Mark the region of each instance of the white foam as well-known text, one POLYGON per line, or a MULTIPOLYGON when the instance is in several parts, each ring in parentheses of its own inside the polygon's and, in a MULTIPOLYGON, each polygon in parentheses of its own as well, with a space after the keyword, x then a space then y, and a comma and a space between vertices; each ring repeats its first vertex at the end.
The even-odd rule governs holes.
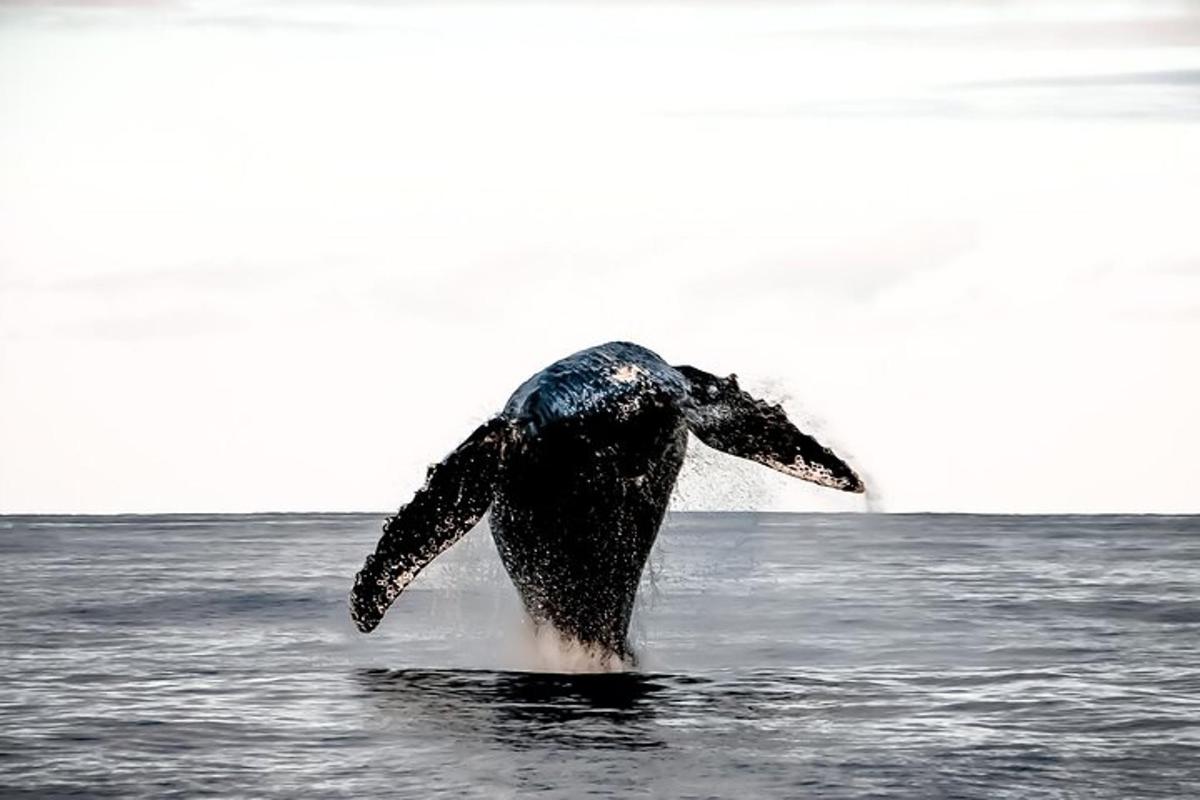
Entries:
POLYGON ((609 673, 622 672, 632 667, 617 655, 586 644, 559 631, 548 623, 537 624, 527 620, 521 645, 520 661, 523 669, 539 672, 576 673, 609 673))

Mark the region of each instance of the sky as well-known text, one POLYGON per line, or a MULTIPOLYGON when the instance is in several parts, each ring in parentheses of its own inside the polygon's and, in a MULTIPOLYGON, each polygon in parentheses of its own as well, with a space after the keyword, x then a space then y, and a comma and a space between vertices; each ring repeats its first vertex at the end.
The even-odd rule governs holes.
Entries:
POLYGON ((698 446, 682 477, 675 507, 1029 513, 1200 512, 1200 378, 1200 4, 1179 2, 879 3, 317 3, 9 3, 0 8, 0 513, 387 510, 406 501, 425 474, 534 371, 580 348, 616 339, 639 341, 672 362, 727 374, 772 400, 864 473, 872 490, 866 499, 809 486, 698 446))

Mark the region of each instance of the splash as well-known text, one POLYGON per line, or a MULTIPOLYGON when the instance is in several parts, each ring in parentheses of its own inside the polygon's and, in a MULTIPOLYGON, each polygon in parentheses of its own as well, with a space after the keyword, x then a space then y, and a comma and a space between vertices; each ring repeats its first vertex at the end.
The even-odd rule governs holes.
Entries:
POLYGON ((865 510, 869 513, 885 513, 885 502, 882 494, 878 489, 872 488, 873 483, 867 483, 868 489, 865 496, 865 510))
POLYGON ((536 624, 527 619, 523 625, 524 635, 521 642, 520 662, 523 669, 536 672, 571 673, 614 673, 628 671, 632 666, 616 654, 583 643, 573 637, 563 634, 548 623, 536 624))
POLYGON ((773 496, 771 488, 762 475, 762 466, 721 452, 705 444, 693 434, 689 432, 687 451, 670 500, 669 510, 674 511, 708 511, 751 510, 768 506, 773 496))

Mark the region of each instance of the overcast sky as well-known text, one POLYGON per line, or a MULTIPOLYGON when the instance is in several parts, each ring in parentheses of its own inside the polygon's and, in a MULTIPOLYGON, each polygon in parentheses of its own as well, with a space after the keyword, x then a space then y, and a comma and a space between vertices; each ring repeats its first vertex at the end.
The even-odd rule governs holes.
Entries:
MULTIPOLYGON (((531 373, 568 352, 613 339, 637 340, 673 362, 739 375, 862 469, 873 489, 872 507, 891 511, 1200 512, 1200 9, 1192 3, 1029 3, 1025 4, 380 4, 15 4, 0 9, 0 512, 383 510, 407 500, 429 462, 439 460, 531 373)), ((687 469, 677 506, 862 511, 867 503, 707 453, 687 469)))

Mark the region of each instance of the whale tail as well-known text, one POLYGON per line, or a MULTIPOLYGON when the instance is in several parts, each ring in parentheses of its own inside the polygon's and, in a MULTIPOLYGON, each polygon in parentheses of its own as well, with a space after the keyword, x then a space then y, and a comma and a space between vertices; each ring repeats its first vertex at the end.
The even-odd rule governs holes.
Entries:
POLYGON ((785 474, 824 486, 848 492, 861 493, 865 491, 864 483, 849 465, 815 439, 796 428, 788 419, 780 406, 757 399, 740 389, 734 375, 722 378, 689 366, 675 367, 691 384, 685 415, 689 429, 705 444, 727 453, 758 462, 785 474))
POLYGON ((385 522, 382 535, 374 553, 368 557, 357 575, 350 599, 352 619, 362 632, 370 632, 378 625, 388 607, 425 566, 469 531, 483 516, 492 502, 506 425, 501 418, 493 418, 475 431, 439 464, 431 466, 425 484, 410 501, 385 522))

